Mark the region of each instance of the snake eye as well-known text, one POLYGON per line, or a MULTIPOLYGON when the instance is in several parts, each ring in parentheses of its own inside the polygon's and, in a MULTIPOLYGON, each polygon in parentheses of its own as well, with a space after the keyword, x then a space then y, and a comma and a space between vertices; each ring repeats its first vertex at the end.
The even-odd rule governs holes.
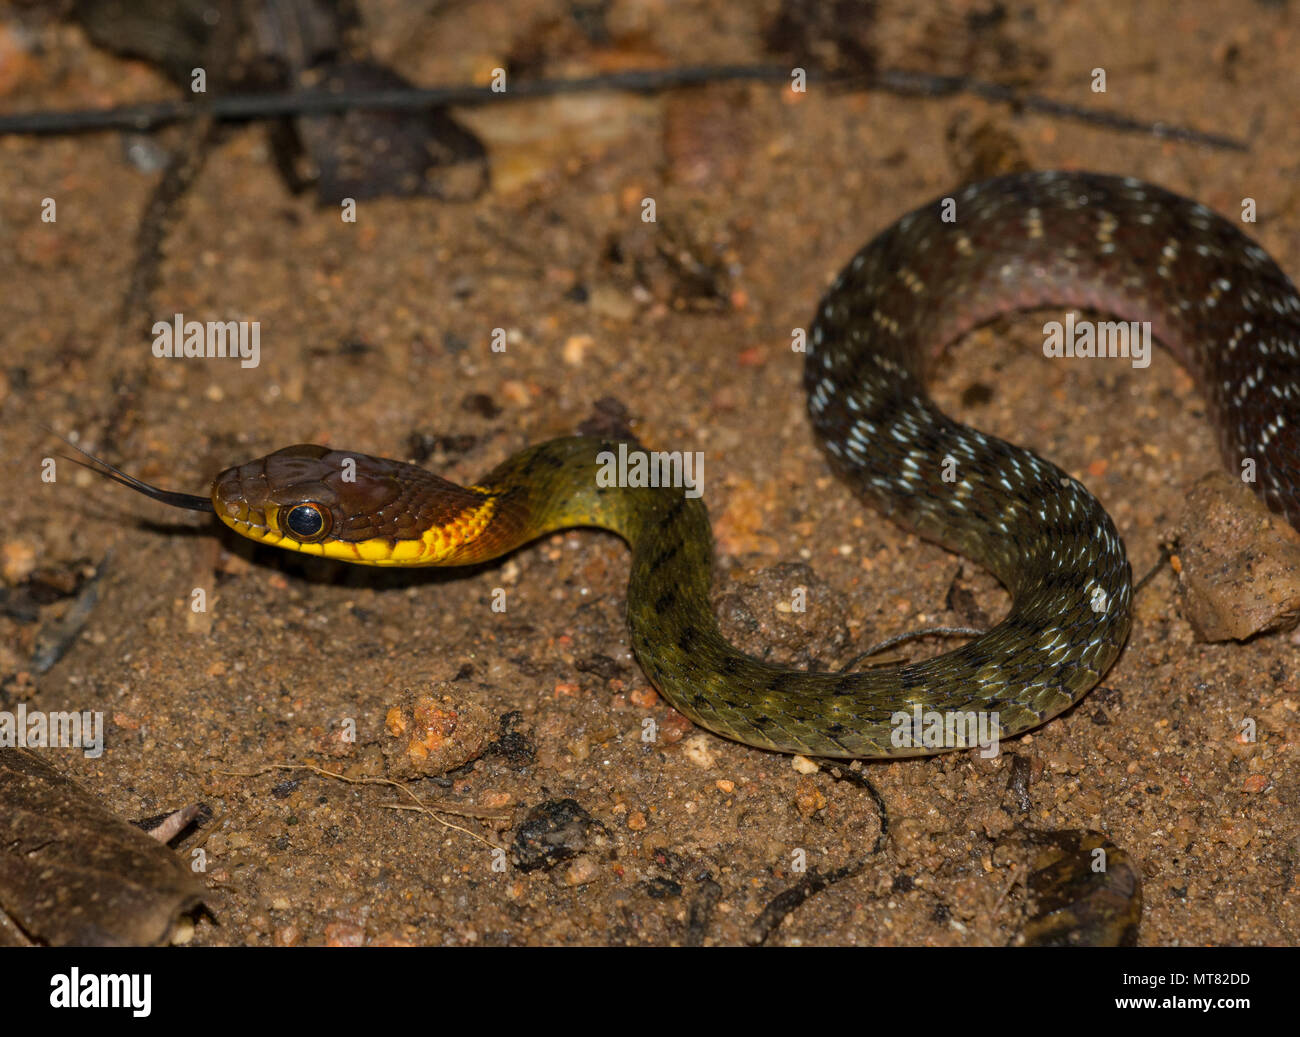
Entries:
POLYGON ((323 538, 329 531, 332 524, 331 513, 315 502, 306 502, 295 506, 284 516, 283 525, 285 532, 294 539, 305 543, 314 542, 323 538))

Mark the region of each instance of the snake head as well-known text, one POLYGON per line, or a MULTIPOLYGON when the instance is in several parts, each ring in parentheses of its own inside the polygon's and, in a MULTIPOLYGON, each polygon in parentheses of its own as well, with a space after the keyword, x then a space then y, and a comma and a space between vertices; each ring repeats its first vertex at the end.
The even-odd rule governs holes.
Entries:
POLYGON ((492 518, 494 496, 485 491, 458 486, 412 464, 310 444, 299 444, 225 470, 213 481, 211 503, 219 519, 239 534, 257 542, 360 564, 383 565, 430 565, 455 563, 492 518))
POLYGON ((79 456, 62 455, 103 477, 171 507, 216 514, 223 523, 241 535, 256 542, 358 564, 423 566, 466 564, 498 556, 513 545, 509 519, 493 524, 503 494, 475 486, 462 487, 409 463, 310 444, 290 446, 219 473, 207 497, 162 489, 128 474, 63 439, 79 456))

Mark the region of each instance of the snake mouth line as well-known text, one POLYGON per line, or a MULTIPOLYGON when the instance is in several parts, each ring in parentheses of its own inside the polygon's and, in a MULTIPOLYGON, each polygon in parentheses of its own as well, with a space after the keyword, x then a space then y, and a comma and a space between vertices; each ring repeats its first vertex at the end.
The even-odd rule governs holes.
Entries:
POLYGON ((232 518, 221 520, 237 532, 243 532, 243 530, 257 530, 264 533, 279 532, 279 530, 274 530, 268 525, 249 521, 245 519, 230 517, 232 518))

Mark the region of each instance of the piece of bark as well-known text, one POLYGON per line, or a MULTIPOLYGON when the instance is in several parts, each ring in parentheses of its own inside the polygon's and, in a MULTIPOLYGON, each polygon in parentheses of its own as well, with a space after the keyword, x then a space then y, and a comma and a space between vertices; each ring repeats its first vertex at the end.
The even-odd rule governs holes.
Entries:
POLYGON ((168 940, 180 913, 199 903, 205 890, 182 858, 127 822, 108 813, 95 797, 59 773, 34 751, 10 748, 0 750, 0 912, 9 922, 0 931, 19 929, 31 942, 61 946, 112 946, 161 944, 168 940))
POLYGON ((1023 852, 1028 854, 1031 869, 1027 883, 1033 906, 1014 944, 1021 946, 1135 946, 1142 915, 1142 886, 1140 870, 1127 853, 1098 832, 1079 830, 1062 830, 1049 832, 1024 832, 1019 840, 1023 852))

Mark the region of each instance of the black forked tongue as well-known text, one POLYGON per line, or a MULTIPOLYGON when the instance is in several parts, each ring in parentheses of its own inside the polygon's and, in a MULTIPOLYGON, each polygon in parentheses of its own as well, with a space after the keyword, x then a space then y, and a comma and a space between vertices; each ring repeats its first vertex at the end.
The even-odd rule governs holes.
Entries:
POLYGON ((65 439, 65 443, 82 456, 78 458, 63 454, 59 455, 110 480, 132 489, 155 500, 173 507, 210 513, 214 511, 211 501, 207 497, 160 489, 125 473, 115 467, 83 450, 75 444, 65 439))

